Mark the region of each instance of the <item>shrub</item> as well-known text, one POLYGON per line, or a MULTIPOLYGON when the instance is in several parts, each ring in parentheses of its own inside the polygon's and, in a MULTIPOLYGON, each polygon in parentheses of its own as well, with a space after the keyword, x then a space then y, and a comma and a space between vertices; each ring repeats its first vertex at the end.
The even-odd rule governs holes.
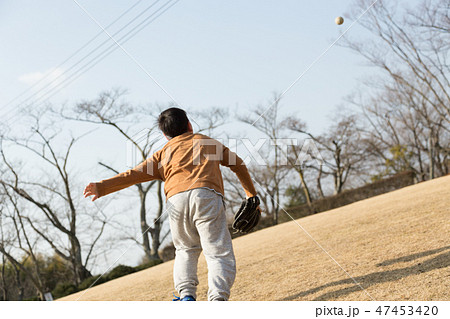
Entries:
POLYGON ((52 292, 52 294, 55 299, 58 298, 65 297, 63 296, 69 295, 78 291, 77 287, 71 283, 63 282, 62 283, 58 283, 55 288, 52 292))
POLYGON ((97 275, 96 276, 92 276, 86 279, 83 282, 82 281, 78 287, 79 290, 83 290, 88 288, 91 287, 92 284, 95 284, 92 286, 95 286, 103 283, 107 281, 108 280, 104 277, 106 276, 97 275))
POLYGON ((40 301, 40 297, 36 295, 37 296, 33 296, 22 299, 25 301, 40 301))
POLYGON ((151 260, 147 262, 142 264, 135 267, 134 266, 135 271, 140 271, 157 265, 162 263, 163 261, 160 259, 154 259, 156 260, 151 260))
POLYGON ((109 272, 106 277, 107 277, 107 280, 111 280, 136 272, 135 268, 129 266, 123 265, 118 265, 109 272))

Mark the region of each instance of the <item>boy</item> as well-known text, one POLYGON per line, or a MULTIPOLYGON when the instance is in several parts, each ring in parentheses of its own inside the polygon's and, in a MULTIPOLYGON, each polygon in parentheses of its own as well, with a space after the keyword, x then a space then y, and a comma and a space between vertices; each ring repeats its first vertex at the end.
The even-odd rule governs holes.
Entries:
POLYGON ((132 185, 157 179, 165 182, 164 187, 167 203, 171 233, 176 252, 174 267, 174 282, 180 300, 187 301, 196 299, 196 289, 198 284, 197 271, 198 257, 203 249, 208 267, 208 300, 228 300, 235 277, 236 267, 231 238, 227 225, 223 198, 224 194, 224 187, 219 165, 227 166, 237 175, 248 197, 256 196, 256 191, 247 169, 241 158, 219 142, 204 135, 193 133, 192 127, 184 110, 177 108, 169 108, 161 113, 158 119, 159 127, 169 141, 160 151, 155 152, 153 156, 134 168, 109 179, 96 183, 89 183, 84 192, 85 197, 93 195, 93 200, 132 185))

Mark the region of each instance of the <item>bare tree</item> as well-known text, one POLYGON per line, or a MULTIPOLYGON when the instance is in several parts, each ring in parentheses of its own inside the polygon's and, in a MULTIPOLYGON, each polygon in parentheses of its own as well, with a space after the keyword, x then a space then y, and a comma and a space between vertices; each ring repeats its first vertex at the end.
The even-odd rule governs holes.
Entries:
MULTIPOLYGON (((1 281, 2 299, 0 299, 4 301, 8 300, 8 289, 9 289, 6 278, 6 266, 7 259, 6 261, 6 256, 2 253, 0 276, 1 276, 1 281)), ((0 191, 0 245, 4 247, 6 241, 4 231, 3 221, 4 221, 5 200, 3 195, 0 191)))
MULTIPOLYGON (((5 190, 10 191, 30 205, 35 208, 33 213, 26 216, 21 215, 21 220, 26 220, 31 229, 53 249, 53 251, 72 266, 74 284, 78 284, 91 275, 87 267, 93 251, 104 231, 108 218, 100 213, 90 216, 90 221, 80 219, 81 214, 79 206, 73 195, 72 177, 69 170, 69 161, 72 149, 81 136, 77 138, 72 137, 64 151, 60 155, 54 141, 61 133, 54 125, 50 124, 41 125, 41 116, 35 116, 31 136, 25 139, 11 137, 7 140, 16 147, 22 147, 30 155, 42 161, 46 166, 46 175, 36 175, 37 164, 32 165, 33 170, 28 172, 34 180, 26 180, 23 176, 27 174, 18 170, 17 158, 14 162, 8 160, 4 149, 1 150, 2 158, 7 168, 8 175, 3 174, 0 181, 5 190), (93 238, 89 238, 88 244, 84 245, 80 239, 80 234, 77 227, 82 222, 89 222, 86 226, 90 231, 80 232, 84 235, 97 231, 93 238), (83 244, 86 249, 86 254, 83 259, 83 244), (66 237, 66 242, 61 240, 61 236, 66 237)), ((28 158, 26 163, 30 163, 28 158)))
MULTIPOLYGON (((363 27, 373 35, 370 41, 364 40, 360 41, 348 39, 344 45, 366 58, 371 64, 383 70, 392 85, 394 85, 420 97, 426 103, 432 107, 448 126, 450 122, 450 81, 448 77, 449 65, 447 60, 450 40, 450 24, 449 13, 450 9, 447 1, 443 0, 432 1, 428 0, 422 1, 420 5, 403 12, 398 10, 398 3, 387 2, 380 0, 373 7, 359 22, 363 27)), ((354 7, 355 11, 368 7, 370 0, 357 0, 354 7)))
MULTIPOLYGON (((3 191, 10 205, 12 211, 5 215, 4 211, 9 209, 8 205, 2 212, 1 220, 2 236, 0 246, 0 251, 5 258, 13 265, 16 270, 16 273, 20 272, 27 277, 36 289, 41 300, 44 300, 45 286, 36 252, 37 250, 37 238, 34 239, 30 237, 30 230, 25 226, 26 218, 22 215, 16 195, 12 194, 6 185, 2 184, 3 191), (4 237, 3 230, 3 223, 8 217, 13 230, 12 237, 8 240, 4 237), (17 250, 20 255, 19 257, 14 257, 12 250, 17 250), (31 263, 31 268, 24 265, 29 259, 31 263)), ((20 301, 23 297, 23 288, 21 284, 21 278, 18 280, 19 298, 20 301)), ((4 279, 4 272, 2 277, 4 279)))
POLYGON ((353 171, 357 175, 363 174, 361 166, 364 161, 369 159, 361 142, 362 137, 358 127, 358 117, 354 114, 347 115, 344 113, 335 117, 331 126, 321 135, 314 135, 307 130, 306 126, 294 118, 287 119, 284 123, 290 130, 304 134, 314 142, 318 149, 318 154, 310 154, 315 161, 306 166, 317 171, 317 186, 319 194, 323 197, 324 195, 321 180, 329 176, 333 177, 334 194, 341 193, 353 171))
MULTIPOLYGON (((289 173, 286 163, 282 163, 286 157, 286 154, 279 143, 284 139, 282 122, 279 118, 280 96, 274 93, 273 100, 269 100, 268 105, 260 105, 255 108, 250 115, 237 117, 239 120, 252 126, 262 133, 268 140, 264 143, 268 149, 263 156, 269 161, 261 166, 262 163, 256 163, 250 166, 249 169, 257 185, 255 185, 264 188, 259 194, 268 214, 272 215, 274 224, 278 224, 278 219, 283 191, 283 182, 289 173)), ((299 172, 301 184, 306 186, 301 169, 301 167, 299 172)), ((308 188, 304 187, 303 189, 310 199, 308 188)))
MULTIPOLYGON (((136 161, 143 161, 155 151, 154 147, 157 143, 161 147, 161 135, 157 134, 156 123, 156 116, 153 110, 146 108, 136 108, 122 100, 127 91, 119 89, 114 89, 101 93, 98 98, 91 101, 84 101, 77 103, 73 110, 62 109, 60 113, 67 119, 91 123, 93 124, 110 126, 126 139, 133 147, 137 154, 136 161), (132 133, 132 125, 129 123, 135 124, 147 121, 150 125, 138 132, 132 133)), ((163 239, 160 235, 163 221, 162 217, 164 206, 160 181, 152 181, 145 184, 135 184, 136 190, 139 197, 139 213, 142 242, 140 242, 132 235, 125 237, 137 242, 143 248, 144 252, 148 259, 159 259, 158 253, 158 249, 163 239), (158 201, 157 213, 151 226, 148 224, 147 219, 148 210, 147 205, 147 199, 152 189, 156 190, 158 201)), ((116 174, 120 171, 112 167, 110 164, 99 162, 99 165, 116 174)))
POLYGON ((350 101, 361 109, 360 117, 361 121, 360 130, 363 136, 362 141, 366 146, 366 155, 372 155, 376 164, 375 169, 379 175, 388 175, 397 173, 404 170, 413 170, 419 180, 423 180, 448 174, 450 135, 446 129, 442 118, 428 105, 424 103, 410 107, 414 102, 412 95, 403 95, 396 90, 392 90, 387 87, 384 92, 365 98, 352 97, 350 101))
MULTIPOLYGON (((293 139, 297 142, 289 144, 289 149, 284 152, 279 146, 277 146, 283 154, 287 160, 289 167, 294 170, 299 177, 300 181, 299 189, 303 192, 303 196, 307 204, 312 211, 312 202, 313 200, 310 188, 308 185, 306 173, 306 169, 312 167, 303 162, 301 163, 298 161, 306 154, 302 154, 306 151, 303 148, 305 141, 299 141, 299 139, 293 139)), ((280 125, 282 128, 290 130, 292 132, 298 132, 303 133, 306 129, 306 124, 298 118, 294 116, 289 116, 280 123, 280 125)), ((319 193, 323 194, 321 186, 319 182, 318 185, 319 193)), ((310 155, 315 155, 313 154, 307 154, 310 155)), ((313 158, 316 160, 318 158, 313 158)))
MULTIPOLYGON (((1 268, 0 272, 1 280, 2 298, 1 300, 5 301, 8 300, 8 286, 6 280, 6 257, 4 254, 0 254, 2 255, 1 264, 1 268)), ((2 239, 1 239, 2 241, 4 240, 2 239)))
POLYGON ((212 107, 205 110, 194 110, 189 112, 188 116, 190 120, 194 127, 194 131, 197 133, 201 133, 205 134, 209 136, 215 136, 217 133, 217 129, 227 123, 229 117, 229 113, 227 109, 219 107, 212 107))
MULTIPOLYGON (((385 166, 399 159, 399 154, 392 154, 399 150, 403 151, 402 160, 411 169, 415 171, 420 180, 448 174, 449 159, 450 103, 450 89, 448 54, 450 46, 450 25, 448 1, 442 0, 433 1, 425 0, 418 5, 404 10, 400 9, 397 3, 380 0, 359 22, 371 36, 370 40, 358 40, 347 38, 344 45, 365 58, 370 64, 382 71, 382 76, 367 79, 365 84, 370 90, 359 96, 354 96, 348 100, 360 108, 364 121, 366 140, 370 149, 381 161, 380 165, 385 166)), ((365 0, 357 0, 354 5, 355 10, 366 8, 370 3, 365 0)))

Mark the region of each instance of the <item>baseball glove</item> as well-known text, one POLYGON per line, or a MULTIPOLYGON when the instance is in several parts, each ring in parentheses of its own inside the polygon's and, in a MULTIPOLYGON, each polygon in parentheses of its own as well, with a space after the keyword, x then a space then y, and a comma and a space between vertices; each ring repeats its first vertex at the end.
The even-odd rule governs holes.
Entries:
POLYGON ((232 228, 238 232, 247 233, 251 231, 258 223, 260 219, 261 213, 259 206, 260 202, 258 196, 253 196, 243 201, 238 211, 235 215, 233 225, 232 223, 232 228))

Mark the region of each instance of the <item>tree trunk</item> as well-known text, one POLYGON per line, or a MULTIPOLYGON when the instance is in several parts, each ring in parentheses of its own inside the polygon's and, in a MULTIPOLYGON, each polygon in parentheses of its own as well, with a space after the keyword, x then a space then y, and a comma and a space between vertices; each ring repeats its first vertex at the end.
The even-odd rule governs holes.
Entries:
POLYGON ((270 196, 271 203, 273 211, 273 225, 277 225, 278 223, 278 212, 276 208, 276 205, 275 200, 273 194, 268 195, 270 196))
POLYGON ((2 253, 2 267, 1 271, 2 285, 2 299, 3 301, 7 301, 8 299, 8 289, 5 277, 6 261, 5 257, 2 253))
POLYGON ((157 194, 159 207, 158 208, 158 212, 154 222, 153 229, 151 233, 152 239, 151 251, 150 255, 150 259, 160 259, 158 252, 159 248, 161 244, 160 239, 161 228, 162 224, 161 219, 163 212, 164 205, 162 191, 162 182, 158 180, 157 185, 157 194))
POLYGON ((342 168, 338 168, 335 173, 334 175, 335 183, 334 195, 341 193, 343 185, 343 172, 342 168))
POLYGON ((24 293, 24 288, 22 284, 22 282, 20 276, 20 271, 14 264, 13 266, 16 274, 15 279, 17 285, 18 293, 18 301, 23 301, 24 293))
POLYGON ((335 141, 333 141, 334 146, 335 144, 334 156, 336 164, 336 170, 334 175, 335 183, 334 195, 338 194, 341 192, 343 183, 343 169, 341 166, 341 146, 335 141))
POLYGON ((323 166, 324 165, 320 164, 318 177, 317 178, 317 186, 319 193, 320 197, 323 198, 324 198, 324 195, 321 183, 321 181, 323 170, 323 166))
POLYGON ((301 169, 298 169, 298 171, 301 183, 301 186, 304 193, 307 204, 308 205, 311 210, 312 208, 312 203, 309 189, 308 189, 303 173, 301 169))
POLYGON ((85 266, 80 263, 77 262, 74 266, 75 270, 75 281, 76 285, 79 285, 81 282, 90 277, 92 277, 92 275, 89 270, 87 270, 85 266))
POLYGON ((74 273, 74 280, 76 285, 78 285, 83 281, 88 278, 92 276, 92 274, 86 268, 83 264, 81 253, 81 246, 78 240, 74 235, 71 239, 72 258, 72 262, 74 273))
POLYGON ((278 225, 279 218, 279 214, 281 206, 280 205, 280 187, 278 182, 275 189, 276 203, 275 209, 276 221, 278 225))
POLYGON ((144 252, 147 257, 147 258, 151 259, 151 252, 149 236, 150 227, 148 225, 146 221, 146 197, 148 193, 148 192, 143 190, 142 186, 137 188, 138 189, 140 197, 140 220, 142 239, 142 246, 144 250, 144 252))
POLYGON ((432 135, 430 135, 429 138, 429 159, 430 163, 429 174, 429 178, 430 180, 435 178, 435 169, 434 148, 434 144, 432 135))

